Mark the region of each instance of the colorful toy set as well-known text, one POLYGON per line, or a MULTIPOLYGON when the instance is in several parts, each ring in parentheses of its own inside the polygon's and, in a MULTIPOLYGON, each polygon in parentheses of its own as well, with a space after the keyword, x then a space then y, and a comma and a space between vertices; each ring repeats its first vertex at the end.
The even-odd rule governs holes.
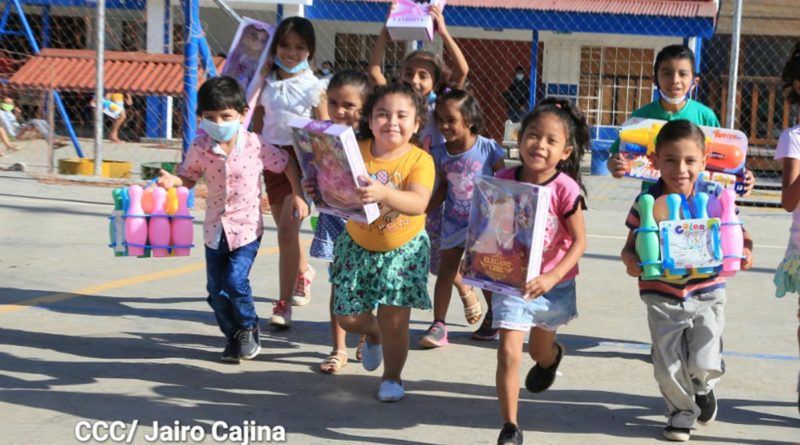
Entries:
POLYGON ((432 41, 434 34, 434 21, 430 14, 430 10, 431 6, 438 5, 442 10, 445 5, 445 0, 398 0, 393 5, 390 13, 387 19, 386 26, 392 40, 423 40, 432 41))
POLYGON ((138 185, 115 189, 112 193, 115 205, 114 210, 110 216, 110 246, 116 256, 134 256, 143 257, 188 256, 193 245, 193 219, 188 209, 189 190, 185 187, 166 189, 159 187, 150 187, 153 183, 144 188, 138 185))
POLYGON ((684 196, 677 194, 664 195, 655 200, 651 194, 642 195, 639 200, 640 227, 636 231, 636 249, 643 271, 641 276, 643 280, 666 278, 675 280, 688 276, 692 278, 703 278, 717 273, 723 276, 733 276, 740 268, 743 250, 743 229, 736 213, 735 194, 731 189, 724 189, 718 197, 699 191, 690 202, 684 196))
POLYGON ((477 179, 470 212, 465 252, 461 267, 464 282, 488 290, 522 297, 521 289, 527 282, 540 274, 551 189, 534 185, 480 175, 477 179))
POLYGON ((294 147, 306 182, 314 188, 314 203, 319 211, 370 224, 381 215, 377 203, 363 205, 356 191, 359 177, 368 175, 354 132, 350 126, 334 124, 326 121, 316 121, 304 118, 295 118, 289 124, 293 131, 294 147))
MULTIPOLYGON (((748 142, 747 136, 740 131, 713 127, 700 126, 706 136, 706 151, 708 155, 706 179, 719 183, 726 188, 732 188, 739 193, 743 193, 744 187, 743 183, 748 142)), ((660 172, 653 167, 652 157, 655 153, 656 136, 666 122, 659 120, 651 119, 631 118, 623 124, 619 134, 620 142, 620 154, 628 161, 625 176, 647 181, 656 182, 660 177, 660 172)))

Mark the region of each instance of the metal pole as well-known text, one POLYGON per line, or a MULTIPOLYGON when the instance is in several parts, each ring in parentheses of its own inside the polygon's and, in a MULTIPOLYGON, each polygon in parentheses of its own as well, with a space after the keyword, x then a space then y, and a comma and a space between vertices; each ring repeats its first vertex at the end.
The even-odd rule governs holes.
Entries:
POLYGON ((48 99, 47 105, 48 115, 48 122, 50 130, 48 137, 48 147, 49 151, 48 162, 48 173, 53 175, 55 160, 55 152, 54 148, 55 138, 55 94, 54 90, 49 90, 47 95, 48 99))
POLYGON ((104 89, 103 81, 104 77, 104 56, 105 6, 105 0, 97 0, 96 39, 97 50, 96 73, 96 87, 95 96, 96 100, 95 115, 95 124, 94 147, 95 154, 94 161, 94 175, 98 176, 102 176, 102 149, 103 127, 103 111, 104 89))
POLYGON ((736 124, 735 119, 736 113, 738 74, 741 30, 742 10, 742 0, 734 0, 733 21, 731 40, 731 61, 729 71, 728 98, 726 122, 728 128, 734 129, 736 124))
POLYGON ((194 25, 194 20, 199 17, 199 13, 195 13, 195 9, 199 9, 199 5, 198 0, 184 0, 184 6, 185 32, 184 55, 185 59, 184 64, 184 93, 183 122, 183 154, 187 152, 195 135, 197 98, 198 68, 198 45, 195 33, 199 27, 194 25))

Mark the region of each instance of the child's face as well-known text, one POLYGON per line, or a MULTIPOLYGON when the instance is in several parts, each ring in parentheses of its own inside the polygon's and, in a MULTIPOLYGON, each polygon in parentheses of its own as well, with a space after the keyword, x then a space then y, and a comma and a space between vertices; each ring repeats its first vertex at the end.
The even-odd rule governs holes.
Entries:
POLYGON ((454 100, 448 100, 437 107, 436 111, 437 121, 440 130, 447 142, 459 141, 468 137, 471 133, 470 128, 470 123, 466 122, 461 112, 458 101, 454 100))
POLYGON ((246 28, 242 38, 242 46, 248 56, 256 58, 260 55, 266 45, 268 38, 268 33, 253 26, 246 28))
POLYGON ((537 173, 550 171, 554 172, 559 162, 568 158, 574 148, 568 144, 567 127, 556 114, 546 112, 540 115, 527 126, 521 135, 519 143, 519 152, 525 167, 537 173))
POLYGON ((363 95, 360 88, 349 85, 345 85, 338 88, 328 90, 327 95, 327 101, 329 114, 333 123, 351 126, 354 130, 358 130, 359 121, 361 117, 363 105, 363 95))
POLYGON ((276 48, 276 55, 287 68, 291 69, 301 63, 309 57, 310 53, 307 43, 296 33, 290 30, 278 44, 276 48))
POLYGON ((403 146, 408 143, 413 135, 418 130, 419 126, 416 110, 411 98, 404 95, 394 93, 383 96, 375 105, 369 120, 369 126, 374 136, 376 142, 383 146, 396 148, 403 146))
POLYGON ((236 110, 232 108, 228 109, 220 110, 209 110, 201 112, 201 118, 206 119, 212 122, 219 124, 224 122, 228 122, 238 120, 243 123, 244 115, 240 113, 236 110))
POLYGON ((435 68, 432 62, 423 59, 413 58, 404 65, 402 75, 402 80, 410 83, 418 96, 423 97, 427 96, 433 89, 434 85, 434 79, 433 75, 435 68))
POLYGON ((660 172, 668 193, 681 193, 687 196, 692 194, 694 184, 700 173, 705 170, 706 156, 703 150, 695 140, 686 138, 674 141, 664 142, 658 145, 653 161, 655 166, 660 172))
POLYGON ((672 98, 682 98, 686 96, 693 86, 694 78, 692 70, 692 62, 684 58, 678 59, 667 59, 662 61, 659 65, 657 71, 657 76, 658 86, 661 92, 672 98))

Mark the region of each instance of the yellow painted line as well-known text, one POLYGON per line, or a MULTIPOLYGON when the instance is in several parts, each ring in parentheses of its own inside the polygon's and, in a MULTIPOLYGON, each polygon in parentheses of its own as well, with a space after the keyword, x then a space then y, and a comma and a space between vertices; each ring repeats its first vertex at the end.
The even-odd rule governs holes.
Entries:
MULTIPOLYGON (((198 271, 204 269, 206 262, 200 262, 185 266, 137 276, 120 279, 75 290, 70 292, 50 294, 25 300, 16 303, 0 305, 0 314, 15 312, 34 306, 38 306, 62 301, 83 296, 89 296, 98 294, 113 289, 117 289, 139 284, 178 276, 198 271)), ((258 250, 260 255, 269 255, 278 253, 278 247, 271 247, 258 250)))

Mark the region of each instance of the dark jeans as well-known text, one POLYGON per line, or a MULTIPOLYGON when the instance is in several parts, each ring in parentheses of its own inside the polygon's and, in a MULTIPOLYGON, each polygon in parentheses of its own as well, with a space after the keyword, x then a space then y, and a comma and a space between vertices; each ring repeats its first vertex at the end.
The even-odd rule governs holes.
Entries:
POLYGON ((232 339, 237 331, 241 329, 248 329, 257 326, 258 320, 249 279, 249 273, 260 246, 260 238, 230 252, 224 232, 217 250, 205 247, 207 278, 208 303, 212 308, 220 328, 228 339, 232 339))

